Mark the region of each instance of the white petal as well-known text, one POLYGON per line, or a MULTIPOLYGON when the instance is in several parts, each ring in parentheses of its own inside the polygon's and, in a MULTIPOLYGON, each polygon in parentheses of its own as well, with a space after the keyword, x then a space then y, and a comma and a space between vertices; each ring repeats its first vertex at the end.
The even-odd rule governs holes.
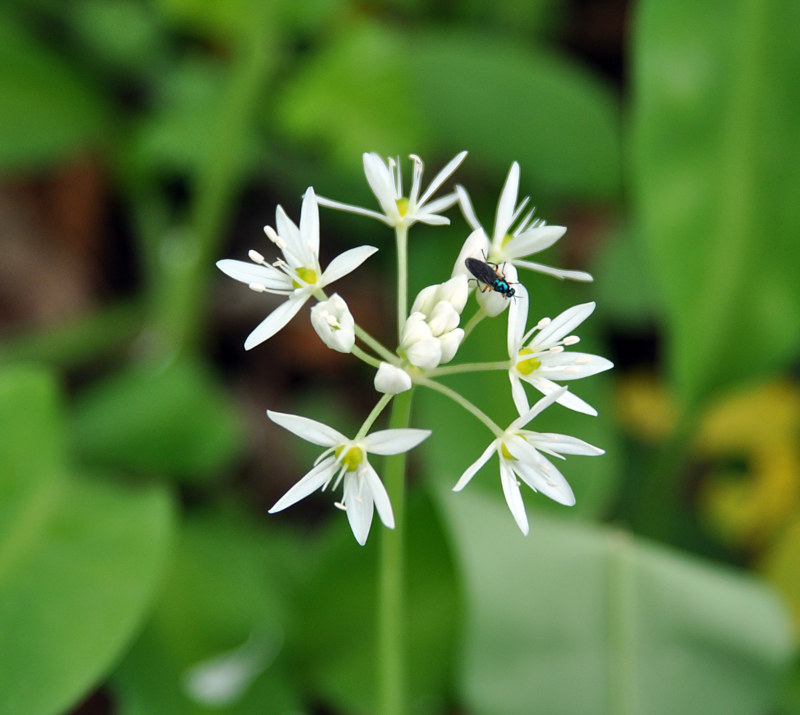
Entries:
POLYGON ((354 270, 379 249, 375 247, 365 245, 348 250, 333 259, 323 273, 319 282, 323 286, 331 283, 348 274, 354 270))
POLYGON ((436 218, 449 224, 449 220, 445 217, 437 217, 434 215, 449 208, 457 203, 458 197, 455 192, 451 192, 428 203, 416 212, 419 220, 430 224, 434 223, 428 219, 436 218))
POLYGON ((270 338, 280 330, 293 318, 308 299, 308 293, 296 292, 280 305, 261 322, 248 336, 244 344, 245 350, 249 350, 270 338))
POLYGON ((385 487, 374 469, 371 465, 365 462, 364 469, 365 492, 368 491, 371 495, 380 518, 384 525, 389 528, 394 528, 395 524, 390 499, 385 487))
MULTIPOLYGON (((316 196, 312 187, 308 187, 304 196, 301 209, 300 226, 300 232, 306 253, 310 250, 314 258, 315 262, 318 261, 319 249, 319 217, 318 206, 316 196)), ((307 263, 306 265, 310 266, 314 263, 307 263)))
POLYGON ((598 456, 604 454, 605 451, 586 442, 577 438, 565 435, 554 433, 531 433, 531 435, 526 434, 525 439, 536 447, 545 450, 549 450, 559 454, 565 454, 591 456, 598 456))
POLYGON ((459 327, 443 335, 439 338, 441 349, 441 357, 440 364, 445 364, 452 360, 457 352, 460 345, 463 340, 465 334, 464 330, 459 327))
POLYGON ((612 368, 614 363, 602 357, 588 354, 565 351, 560 353, 546 353, 540 357, 542 365, 537 372, 551 380, 567 380, 578 379, 594 375, 612 368))
POLYGON ((488 461, 496 447, 496 440, 489 444, 489 445, 475 462, 467 468, 453 488, 453 491, 461 491, 466 485, 485 464, 488 461))
POLYGON ((509 259, 520 258, 539 252, 548 248, 558 241, 567 232, 565 227, 553 225, 541 225, 527 229, 508 242, 504 247, 505 252, 509 259))
POLYGON ((406 452, 417 446, 431 434, 430 430, 411 428, 402 428, 377 431, 370 434, 360 442, 369 453, 381 455, 391 455, 406 452))
POLYGON ((530 422, 534 418, 552 404, 558 400, 561 396, 567 392, 567 388, 555 386, 557 389, 553 392, 540 399, 526 412, 518 417, 512 422, 507 431, 513 431, 519 429, 530 422))
POLYGON ((480 260, 484 260, 484 256, 488 255, 489 245, 489 240, 482 228, 476 228, 468 237, 465 241, 461 249, 457 258, 451 276, 464 275, 471 279, 471 275, 465 265, 466 258, 472 257, 480 260))
POLYGON ((377 391, 386 394, 398 394, 412 388, 412 381, 408 373, 400 368, 385 362, 381 362, 374 378, 374 386, 377 391))
POLYGON ((285 429, 314 444, 327 447, 347 443, 349 439, 331 427, 315 420, 297 415, 267 410, 267 416, 274 422, 285 429))
POLYGON ((456 185, 455 190, 460 208, 465 219, 473 230, 483 230, 478 220, 466 189, 460 185, 456 185))
POLYGON ((431 337, 431 338, 416 340, 405 348, 408 361, 413 365, 424 370, 429 370, 434 368, 440 364, 442 357, 442 345, 438 338, 431 337))
MULTIPOLYGON (((519 475, 529 486, 555 501, 567 506, 573 506, 576 501, 572 490, 568 482, 556 467, 529 445, 525 451, 518 450, 512 444, 508 444, 509 451, 517 458, 515 465, 519 475)), ((525 444, 524 440, 520 440, 521 444, 525 444)))
POLYGON ((363 479, 349 471, 344 478, 344 502, 348 519, 355 538, 360 545, 364 545, 367 539, 373 515, 373 501, 370 493, 362 494, 363 479))
POLYGON ((507 336, 507 345, 509 357, 515 359, 518 353, 521 348, 528 316, 528 310, 529 302, 527 289, 521 284, 515 287, 517 298, 513 299, 509 309, 507 336))
MULTIPOLYGON (((560 393, 556 401, 561 405, 574 411, 593 416, 597 416, 597 411, 589 404, 570 391, 565 391, 560 393)), ((555 394, 560 390, 566 389, 540 376, 534 376, 525 380, 546 396, 551 396, 555 394)))
POLYGON ((453 158, 434 178, 418 202, 420 205, 425 203, 435 192, 450 176, 458 167, 467 155, 467 151, 462 151, 453 158))
POLYGON ((530 344, 533 347, 546 346, 558 341, 567 336, 579 325, 594 311, 596 304, 593 302, 573 306, 560 314, 555 318, 534 337, 530 344))
POLYGON ((378 220, 390 226, 394 225, 394 222, 389 220, 383 213, 378 212, 346 203, 333 200, 318 196, 317 201, 318 205, 339 210, 367 216, 378 220))
POLYGON ((298 227, 287 215, 282 206, 278 205, 276 209, 276 231, 280 237, 286 241, 291 253, 296 255, 301 245, 300 231, 298 227))
POLYGON ((530 405, 522 382, 518 376, 513 372, 509 372, 509 377, 511 384, 512 394, 512 398, 519 415, 523 415, 530 410, 530 405))
POLYGON ((222 272, 238 281, 248 284, 262 284, 269 290, 284 290, 291 289, 291 282, 286 274, 272 266, 258 265, 248 262, 229 259, 217 261, 217 266, 222 272))
POLYGON ((522 268, 526 268, 541 273, 554 276, 560 279, 567 279, 585 282, 593 282, 593 277, 588 272, 559 269, 543 265, 539 263, 514 259, 514 264, 522 268))
POLYGON ((501 482, 506 500, 513 517, 523 534, 527 535, 529 531, 528 521, 516 476, 505 459, 500 459, 500 470, 501 482))
POLYGON ((483 291, 477 290, 476 297, 478 302, 486 313, 488 317, 495 317, 504 311, 509 305, 510 299, 495 291, 490 288, 483 291))
POLYGON ((336 467, 336 463, 334 457, 329 457, 321 462, 313 468, 284 495, 269 511, 269 513, 276 513, 288 507, 322 487, 332 475, 336 467))
POLYGON ((512 222, 517 199, 520 173, 519 164, 515 161, 512 165, 503 188, 501 194, 498 204, 492 241, 493 248, 499 248, 504 237, 508 234, 512 222))
POLYGON ((394 221, 400 218, 396 202, 397 198, 395 183, 389 168, 382 158, 375 153, 364 153, 363 160, 365 175, 372 191, 387 217, 394 221))

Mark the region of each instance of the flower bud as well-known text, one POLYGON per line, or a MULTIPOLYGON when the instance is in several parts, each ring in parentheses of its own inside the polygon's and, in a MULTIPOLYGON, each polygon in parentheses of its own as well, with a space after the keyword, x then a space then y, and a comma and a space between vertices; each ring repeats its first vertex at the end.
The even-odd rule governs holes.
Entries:
POLYGON ((314 328, 321 339, 328 347, 343 353, 350 353, 353 347, 355 339, 354 330, 354 320, 346 303, 338 294, 334 294, 328 300, 317 303, 311 310, 311 321, 314 328))
POLYGON ((441 350, 441 357, 440 364, 444 364, 450 361, 455 355, 460 344, 464 337, 464 330, 459 327, 443 335, 439 339, 441 350))
POLYGON ((440 301, 434 308, 429 318, 428 322, 432 335, 438 337, 454 329, 458 326, 460 318, 459 314, 450 302, 444 301, 440 301))
POLYGON ((412 382, 408 373, 401 369, 386 362, 382 362, 379 367, 374 379, 374 383, 375 389, 379 392, 389 394, 397 394, 409 390, 412 386, 412 382))

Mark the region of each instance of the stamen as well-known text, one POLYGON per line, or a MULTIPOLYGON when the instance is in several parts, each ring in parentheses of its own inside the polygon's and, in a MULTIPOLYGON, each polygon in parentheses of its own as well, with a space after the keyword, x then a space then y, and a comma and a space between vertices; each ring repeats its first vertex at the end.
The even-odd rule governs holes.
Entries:
POLYGON ((339 509, 343 511, 346 511, 346 507, 344 503, 340 502, 336 501, 338 502, 334 502, 334 506, 339 509))
POLYGON ((551 323, 551 319, 547 317, 545 317, 540 320, 537 324, 536 329, 541 330, 546 327, 551 323))
POLYGON ((580 338, 576 335, 572 335, 567 337, 563 340, 563 344, 566 345, 572 345, 576 344, 580 342, 580 338))
POLYGON ((284 250, 287 245, 285 240, 280 237, 274 229, 270 226, 265 226, 264 229, 265 233, 271 242, 272 242, 282 250, 284 250))
POLYGON ((564 351, 564 347, 560 345, 556 345, 549 348, 548 352, 553 353, 559 353, 564 351))
POLYGON ((257 264, 264 264, 266 261, 263 255, 256 251, 252 249, 247 252, 250 260, 257 264))
POLYGON ((250 290, 260 293, 266 292, 266 288, 267 287, 262 284, 256 283, 250 283, 248 286, 250 290))

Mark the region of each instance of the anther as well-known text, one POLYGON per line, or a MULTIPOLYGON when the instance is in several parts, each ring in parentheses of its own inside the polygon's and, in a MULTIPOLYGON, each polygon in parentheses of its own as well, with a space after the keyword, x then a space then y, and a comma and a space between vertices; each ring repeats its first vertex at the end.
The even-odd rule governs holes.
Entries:
POLYGON ((580 338, 576 335, 572 335, 567 337, 563 340, 564 345, 572 345, 576 344, 580 342, 580 338))
POLYGON ((266 288, 263 284, 255 283, 250 283, 248 286, 250 290, 261 293, 266 292, 266 288))
POLYGON ((263 264, 266 262, 264 256, 257 251, 252 249, 247 252, 250 260, 257 264, 263 264))

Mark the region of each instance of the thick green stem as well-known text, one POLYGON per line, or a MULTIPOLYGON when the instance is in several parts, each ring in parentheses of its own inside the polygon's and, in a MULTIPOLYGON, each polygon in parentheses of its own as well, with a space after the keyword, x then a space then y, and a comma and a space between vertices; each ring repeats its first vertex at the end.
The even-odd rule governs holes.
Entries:
MULTIPOLYGON (((378 711, 384 715, 402 715, 406 709, 405 697, 406 693, 405 646, 404 630, 405 614, 404 548, 405 542, 405 477, 406 457, 404 453, 386 457, 382 474, 392 505, 395 521, 395 530, 382 529, 379 572, 378 639, 378 711)), ((412 389, 394 397, 389 427, 394 429, 409 427, 412 389)))

